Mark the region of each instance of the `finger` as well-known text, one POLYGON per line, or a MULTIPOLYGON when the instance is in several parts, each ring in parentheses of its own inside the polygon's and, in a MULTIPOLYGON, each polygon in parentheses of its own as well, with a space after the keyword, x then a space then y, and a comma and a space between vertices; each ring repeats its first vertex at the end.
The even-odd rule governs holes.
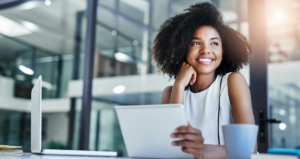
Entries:
POLYGON ((177 133, 183 133, 198 134, 202 134, 200 130, 198 129, 192 128, 194 127, 185 126, 181 126, 175 129, 176 134, 177 133))
POLYGON ((172 144, 174 146, 179 146, 192 148, 197 149, 199 149, 203 147, 198 143, 191 141, 173 141, 172 144))
POLYGON ((180 133, 174 133, 170 135, 172 136, 170 137, 175 138, 186 139, 187 140, 194 141, 198 140, 198 137, 200 142, 200 137, 196 135, 192 134, 180 133))
POLYGON ((200 150, 195 149, 186 147, 182 147, 181 150, 186 153, 191 154, 195 156, 198 156, 202 154, 202 151, 200 150))
POLYGON ((194 79, 193 83, 197 82, 196 81, 196 79, 197 75, 195 71, 194 70, 194 74, 193 74, 195 78, 194 79))
POLYGON ((193 73, 192 76, 190 80, 190 85, 193 85, 194 77, 193 73))
POLYGON ((192 127, 192 126, 188 120, 188 126, 191 127, 192 127))
POLYGON ((190 85, 193 85, 195 76, 194 75, 193 73, 192 76, 190 80, 190 85))

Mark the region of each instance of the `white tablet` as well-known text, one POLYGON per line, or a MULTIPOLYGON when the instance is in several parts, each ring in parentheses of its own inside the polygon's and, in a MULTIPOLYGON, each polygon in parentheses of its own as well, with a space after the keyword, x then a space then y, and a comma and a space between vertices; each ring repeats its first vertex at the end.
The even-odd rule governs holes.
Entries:
POLYGON ((178 126, 188 125, 185 116, 184 106, 180 104, 164 104, 162 105, 151 105, 129 106, 116 106, 115 108, 118 118, 125 143, 126 147, 129 157, 156 158, 194 158, 193 155, 188 154, 183 152, 182 151, 180 146, 172 146, 172 141, 181 139, 175 139, 170 137, 170 136, 178 126))

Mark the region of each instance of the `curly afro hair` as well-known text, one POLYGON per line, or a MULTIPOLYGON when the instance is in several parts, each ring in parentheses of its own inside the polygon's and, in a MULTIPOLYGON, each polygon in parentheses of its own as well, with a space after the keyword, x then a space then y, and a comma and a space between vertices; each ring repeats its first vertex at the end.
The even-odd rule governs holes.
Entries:
POLYGON ((189 7, 184 13, 175 16, 170 18, 163 23, 160 28, 158 34, 154 40, 153 53, 153 57, 156 62, 159 69, 164 74, 168 74, 170 78, 176 78, 176 75, 180 68, 182 63, 186 60, 186 56, 188 49, 188 45, 196 29, 202 26, 210 26, 216 29, 221 39, 223 48, 223 59, 220 65, 216 70, 216 75, 225 74, 229 72, 235 72, 242 68, 243 66, 249 64, 249 58, 252 53, 251 47, 244 36, 240 33, 232 29, 223 23, 222 17, 221 13, 211 4, 206 2, 204 3, 198 3, 189 7))

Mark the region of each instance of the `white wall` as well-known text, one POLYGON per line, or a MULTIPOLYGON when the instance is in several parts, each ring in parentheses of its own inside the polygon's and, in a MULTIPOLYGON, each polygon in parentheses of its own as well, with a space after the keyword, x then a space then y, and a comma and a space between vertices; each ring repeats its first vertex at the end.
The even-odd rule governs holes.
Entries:
POLYGON ((9 97, 13 97, 14 93, 14 79, 7 77, 0 76, 0 95, 2 96, 9 97))
MULTIPOLYGON (((173 85, 174 81, 174 80, 169 81, 169 77, 160 75, 158 74, 149 74, 147 75, 138 75, 124 76, 112 77, 98 78, 94 78, 93 83, 92 95, 95 96, 112 95, 116 95, 113 91, 113 89, 117 86, 122 85, 126 88, 123 94, 132 93, 158 92, 163 92, 164 88, 170 85, 173 85)), ((71 81, 69 82, 68 91, 68 96, 71 97, 80 97, 82 96, 83 88, 83 81, 81 80, 74 80, 76 81, 71 81)))
MULTIPOLYGON (((13 97, 8 97, 0 96, 0 109, 7 110, 19 111, 26 112, 31 112, 31 103, 30 99, 19 98, 13 97)), ((54 112, 69 112, 70 108, 70 99, 68 98, 63 98, 61 99, 43 99, 42 102, 42 112, 49 112, 47 113, 54 112)))

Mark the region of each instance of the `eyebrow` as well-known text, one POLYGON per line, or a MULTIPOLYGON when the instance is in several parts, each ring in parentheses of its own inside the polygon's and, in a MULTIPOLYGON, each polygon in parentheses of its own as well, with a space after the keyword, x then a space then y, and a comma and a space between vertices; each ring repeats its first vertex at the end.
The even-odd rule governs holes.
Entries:
MULTIPOLYGON (((209 40, 215 40, 215 39, 220 41, 221 40, 217 37, 214 37, 209 40)), ((196 40, 201 40, 201 38, 197 37, 193 37, 191 40, 195 39, 196 40)))
POLYGON ((214 37, 210 39, 213 40, 215 39, 220 41, 221 40, 217 37, 214 37))

